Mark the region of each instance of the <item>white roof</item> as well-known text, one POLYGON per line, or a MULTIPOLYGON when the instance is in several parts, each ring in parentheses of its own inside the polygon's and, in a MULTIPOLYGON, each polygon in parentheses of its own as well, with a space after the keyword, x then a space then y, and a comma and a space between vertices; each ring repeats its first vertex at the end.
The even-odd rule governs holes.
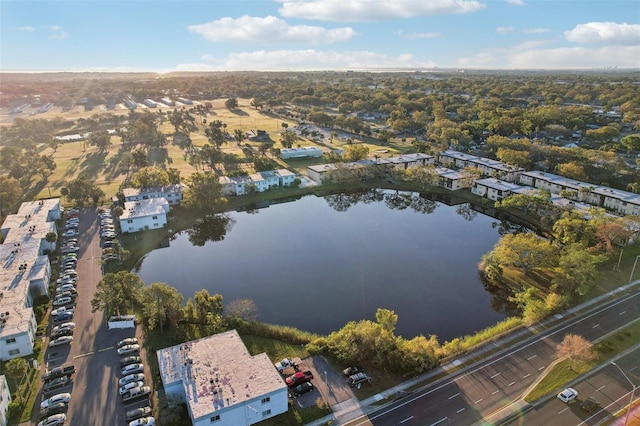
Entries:
POLYGON ((159 215, 166 214, 168 206, 168 202, 163 196, 158 198, 153 198, 144 200, 125 202, 123 212, 119 220, 122 222, 123 220, 146 217, 153 215, 159 215))

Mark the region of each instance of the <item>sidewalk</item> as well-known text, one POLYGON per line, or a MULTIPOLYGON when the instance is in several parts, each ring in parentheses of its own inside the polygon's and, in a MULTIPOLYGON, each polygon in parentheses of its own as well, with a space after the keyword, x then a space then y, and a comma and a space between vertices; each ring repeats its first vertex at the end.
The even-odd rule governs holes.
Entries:
MULTIPOLYGON (((540 331, 550 328, 568 317, 574 316, 592 307, 631 290, 640 284, 640 279, 631 283, 623 286, 569 309, 563 313, 550 317, 533 327, 522 328, 498 339, 492 343, 484 345, 428 372, 360 401, 354 398, 331 407, 333 413, 305 425, 310 426, 343 425, 350 421, 374 411, 384 406, 373 404, 394 395, 411 394, 405 390, 420 385, 434 385, 449 379, 448 370, 457 369, 455 373, 462 373, 472 368, 482 358, 490 354, 498 353, 509 349, 509 346, 494 353, 496 346, 501 347, 521 342, 531 338, 535 338, 540 331), (434 379, 443 374, 444 376, 436 380, 434 379)), ((498 424, 526 410, 530 405, 523 400, 518 400, 498 411, 485 420, 489 420, 493 424, 498 424)), ((640 414, 640 407, 636 407, 633 411, 640 414)))

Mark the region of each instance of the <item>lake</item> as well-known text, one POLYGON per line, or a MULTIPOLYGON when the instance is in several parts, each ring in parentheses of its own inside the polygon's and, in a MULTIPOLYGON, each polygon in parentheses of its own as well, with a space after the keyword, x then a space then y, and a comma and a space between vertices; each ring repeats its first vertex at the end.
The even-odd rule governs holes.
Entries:
POLYGON ((478 331, 506 317, 491 306, 499 305, 484 288, 477 272, 477 265, 483 254, 491 250, 500 237, 500 221, 472 210, 468 204, 449 206, 415 193, 373 190, 365 193, 338 194, 327 197, 306 196, 294 201, 213 216, 199 222, 192 229, 176 234, 167 247, 154 250, 146 255, 135 269, 145 283, 164 282, 175 287, 188 299, 201 288, 222 295, 225 303, 238 299, 253 299, 257 307, 260 321, 290 326, 324 335, 338 329, 351 320, 374 319, 377 307, 393 310, 399 316, 395 334, 410 338, 420 334, 435 334, 442 341, 478 331))

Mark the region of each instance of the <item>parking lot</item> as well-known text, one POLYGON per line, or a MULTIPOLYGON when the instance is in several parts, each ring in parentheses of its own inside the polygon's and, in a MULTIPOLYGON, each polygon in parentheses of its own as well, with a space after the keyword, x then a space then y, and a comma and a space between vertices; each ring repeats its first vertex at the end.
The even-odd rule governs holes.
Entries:
MULTIPOLYGON (((102 277, 100 225, 96 209, 85 209, 79 212, 79 224, 77 237, 79 250, 76 267, 77 277, 77 293, 72 320, 76 325, 73 334, 73 343, 46 348, 42 371, 64 365, 74 365, 76 372, 71 377, 71 383, 46 393, 41 389, 37 404, 38 408, 41 401, 55 394, 66 392, 71 393, 67 414, 67 425, 87 425, 104 426, 125 425, 125 411, 148 403, 148 399, 136 400, 129 404, 122 404, 118 380, 121 376, 117 344, 121 339, 136 336, 136 328, 108 330, 106 319, 101 311, 92 313, 90 302, 102 277)), ((146 384, 150 384, 150 373, 145 365, 146 384)), ((34 425, 40 419, 37 408, 34 412, 34 425)))

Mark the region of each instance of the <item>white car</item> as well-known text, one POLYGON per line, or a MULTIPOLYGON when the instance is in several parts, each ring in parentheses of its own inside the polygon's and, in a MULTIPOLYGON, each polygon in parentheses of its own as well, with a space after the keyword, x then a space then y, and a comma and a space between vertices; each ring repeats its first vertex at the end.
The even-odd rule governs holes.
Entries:
POLYGON ((120 395, 123 395, 131 389, 137 387, 145 386, 143 381, 133 381, 135 382, 130 382, 120 387, 119 390, 120 395))
POLYGON ((138 373, 134 374, 130 374, 120 379, 119 380, 119 386, 123 386, 128 383, 136 381, 142 381, 146 378, 145 377, 143 373, 138 373))
POLYGON ((130 422, 128 426, 153 426, 155 425, 155 421, 154 417, 146 417, 139 419, 130 422))
POLYGON ((59 414, 52 415, 48 417, 47 417, 38 423, 37 426, 59 426, 63 425, 66 420, 66 416, 63 412, 59 414))
POLYGON ((71 395, 70 393, 60 393, 62 394, 57 394, 43 401, 42 402, 40 406, 41 409, 45 409, 50 406, 59 403, 67 403, 70 401, 71 395))
POLYGON ((68 230, 61 235, 66 238, 67 237, 71 237, 78 236, 78 234, 79 234, 77 230, 71 229, 72 230, 68 230))
POLYGON ((132 353, 137 352, 140 350, 140 346, 137 344, 131 344, 120 347, 117 351, 120 356, 132 353))
POLYGON ((121 369, 122 376, 126 376, 130 374, 137 373, 142 373, 144 369, 144 365, 141 363, 137 363, 135 364, 131 364, 124 367, 121 369))
POLYGON ((132 338, 126 338, 118 342, 117 346, 120 348, 125 346, 130 345, 138 344, 138 339, 134 337, 130 337, 132 338))
POLYGON ((51 315, 54 316, 59 315, 63 313, 73 313, 74 309, 73 308, 61 307, 51 311, 51 315))
POLYGON ((54 347, 69 344, 73 341, 73 337, 71 336, 63 336, 49 342, 48 347, 54 347))
POLYGON ((66 329, 71 329, 71 330, 75 329, 76 326, 75 323, 71 322, 66 322, 54 327, 53 326, 52 333, 55 333, 61 330, 66 329))
POLYGON ((71 297, 65 296, 64 297, 60 297, 55 299, 53 302, 53 306, 64 306, 72 303, 72 301, 71 297))
POLYGON ((577 398, 578 394, 578 393, 575 389, 571 388, 567 388, 557 395, 558 399, 566 403, 568 403, 573 400, 577 398))

